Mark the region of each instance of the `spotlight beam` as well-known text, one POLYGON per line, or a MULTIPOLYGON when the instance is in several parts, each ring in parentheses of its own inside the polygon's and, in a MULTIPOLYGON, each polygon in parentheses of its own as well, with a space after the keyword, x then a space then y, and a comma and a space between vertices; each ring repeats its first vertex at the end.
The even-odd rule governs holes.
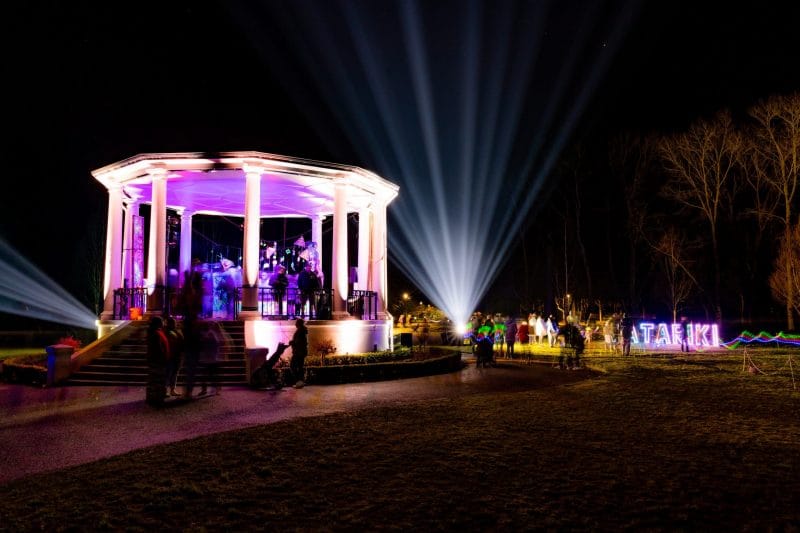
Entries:
POLYGON ((0 238, 0 311, 83 328, 91 329, 95 328, 96 316, 69 293, 56 283, 6 242, 0 238))
MULTIPOLYGON (((534 212, 539 194, 631 20, 636 0, 619 0, 602 3, 489 1, 469 0, 430 2, 407 0, 380 2, 348 0, 325 4, 302 1, 261 6, 269 12, 260 22, 271 35, 281 33, 297 47, 297 64, 307 72, 353 146, 380 173, 399 183, 402 191, 390 208, 390 255, 399 269, 456 322, 466 321, 492 283, 513 244, 512 239, 527 216, 534 212)), ((236 14, 266 57, 273 57, 246 7, 250 4, 234 2, 236 14)), ((300 108, 314 108, 314 101, 300 101, 300 108)), ((302 99, 308 92, 291 90, 302 99)))

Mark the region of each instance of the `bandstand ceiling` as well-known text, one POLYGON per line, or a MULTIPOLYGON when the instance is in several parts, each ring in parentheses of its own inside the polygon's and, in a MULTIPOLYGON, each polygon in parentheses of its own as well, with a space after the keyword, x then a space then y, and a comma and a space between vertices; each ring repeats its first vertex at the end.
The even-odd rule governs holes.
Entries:
POLYGON ((376 198, 387 203, 396 196, 398 187, 374 174, 359 168, 254 152, 231 152, 208 158, 202 154, 142 154, 92 172, 93 176, 107 187, 122 186, 127 197, 140 199, 141 203, 151 203, 152 177, 154 172, 166 175, 167 208, 178 210, 187 210, 200 214, 243 216, 245 211, 246 169, 256 169, 261 176, 261 217, 308 217, 314 215, 331 215, 334 210, 334 190, 336 181, 341 180, 347 183, 347 211, 352 212, 369 206, 376 198))

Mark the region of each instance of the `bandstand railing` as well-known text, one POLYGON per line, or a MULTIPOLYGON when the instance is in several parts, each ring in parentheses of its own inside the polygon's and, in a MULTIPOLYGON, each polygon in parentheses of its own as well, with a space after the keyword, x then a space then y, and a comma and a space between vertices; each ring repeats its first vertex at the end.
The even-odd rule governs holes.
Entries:
MULTIPOLYGON (((114 292, 113 313, 113 320, 134 320, 141 319, 147 311, 147 303, 148 299, 147 288, 143 287, 130 288, 130 287, 116 289, 114 292)), ((165 315, 174 315, 180 313, 178 301, 179 295, 179 290, 173 287, 156 286, 157 293, 162 297, 161 306, 165 315)))
MULTIPOLYGON (((258 291, 258 311, 263 319, 284 319, 297 318, 327 320, 331 318, 333 289, 317 289, 307 296, 295 287, 290 287, 283 291, 268 287, 260 287, 258 291)), ((142 318, 147 310, 147 288, 119 288, 114 291, 114 320, 133 320, 142 318)), ((347 300, 347 311, 354 318, 364 320, 377 320, 377 293, 373 291, 353 290, 347 300)), ((158 293, 162 295, 162 308, 166 315, 180 315, 179 290, 173 287, 162 287, 158 293)), ((234 319, 238 318, 241 306, 241 287, 233 293, 234 300, 231 311, 234 319)))
MULTIPOLYGON (((331 307, 332 289, 316 289, 306 296, 296 287, 290 287, 282 291, 267 287, 259 287, 258 292, 258 311, 263 319, 288 319, 292 318, 319 319, 331 319, 331 307)), ((237 289, 237 299, 241 290, 237 289)))
POLYGON ((113 320, 127 320, 131 319, 135 320, 141 318, 144 314, 146 310, 147 295, 146 288, 142 287, 136 288, 120 288, 115 290, 113 298, 113 320))
POLYGON ((377 293, 373 291, 354 290, 351 291, 347 301, 347 311, 352 317, 363 320, 373 320, 377 319, 377 293))

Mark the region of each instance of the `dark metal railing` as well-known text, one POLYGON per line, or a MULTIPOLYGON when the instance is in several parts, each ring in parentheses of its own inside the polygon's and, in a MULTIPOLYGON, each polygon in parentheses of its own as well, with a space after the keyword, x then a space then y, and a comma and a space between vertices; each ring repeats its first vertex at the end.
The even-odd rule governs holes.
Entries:
MULTIPOLYGON (((297 318, 326 320, 331 318, 332 289, 318 289, 305 294, 295 287, 290 287, 282 291, 267 287, 259 287, 258 292, 258 310, 262 318, 269 319, 284 319, 297 318)), ((241 290, 240 288, 237 292, 237 298, 241 290)))
MULTIPOLYGON (((306 294, 293 286, 282 291, 267 287, 258 288, 258 311, 263 319, 284 319, 297 318, 326 320, 331 319, 333 289, 318 289, 306 294)), ((127 320, 141 318, 147 310, 147 288, 119 288, 114 291, 114 320, 127 320)), ((347 311, 352 317, 363 320, 377 320, 377 292, 353 290, 347 301, 347 311)), ((165 315, 180 316, 182 312, 179 303, 180 291, 173 287, 162 287, 157 291, 162 297, 161 307, 165 315)), ((241 286, 233 292, 233 301, 228 316, 232 314, 234 319, 238 318, 241 308, 241 286)))
POLYGON ((347 311, 352 317, 363 320, 373 320, 377 319, 377 292, 372 291, 352 290, 347 301, 347 311))
POLYGON ((147 297, 146 288, 119 288, 114 291, 113 302, 113 320, 128 320, 141 318, 146 311, 147 297))

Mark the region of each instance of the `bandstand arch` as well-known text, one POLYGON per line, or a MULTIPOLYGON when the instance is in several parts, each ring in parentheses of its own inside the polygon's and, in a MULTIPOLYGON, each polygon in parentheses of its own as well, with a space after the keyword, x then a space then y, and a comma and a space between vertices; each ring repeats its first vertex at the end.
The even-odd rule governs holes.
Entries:
POLYGON ((330 276, 325 282, 332 299, 331 317, 309 321, 309 336, 332 341, 340 354, 392 348, 391 317, 387 311, 387 206, 398 194, 398 186, 363 168, 252 151, 213 153, 156 153, 140 154, 93 171, 91 175, 108 189, 109 200, 104 277, 104 304, 99 323, 101 331, 113 329, 126 317, 119 317, 114 295, 124 286, 129 287, 136 281, 147 294, 145 315, 164 314, 166 300, 164 293, 167 275, 167 210, 175 211, 180 218, 179 272, 191 270, 192 216, 199 215, 244 217, 241 270, 241 306, 237 318, 244 320, 247 347, 266 346, 272 348, 293 330, 293 320, 266 320, 259 310, 260 222, 262 218, 307 218, 311 220, 311 239, 321 246, 322 221, 331 216, 333 229, 330 276), (358 289, 374 294, 375 312, 368 320, 356 320, 347 311, 350 263, 357 263, 358 289), (150 230, 148 236, 138 236, 145 241, 147 263, 139 280, 131 271, 133 262, 129 257, 137 228, 135 221, 142 204, 150 204, 150 230), (357 212, 359 223, 358 255, 348 259, 347 216, 357 212))

